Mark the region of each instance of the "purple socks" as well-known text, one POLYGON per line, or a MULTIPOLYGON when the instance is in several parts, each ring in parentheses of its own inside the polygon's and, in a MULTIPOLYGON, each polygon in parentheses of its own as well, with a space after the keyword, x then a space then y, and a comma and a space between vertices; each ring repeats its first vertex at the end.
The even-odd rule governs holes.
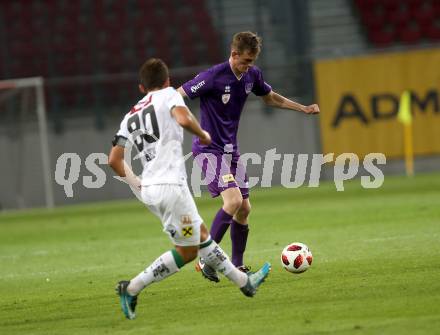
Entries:
POLYGON ((210 231, 211 238, 217 243, 219 244, 230 225, 232 218, 232 216, 227 213, 222 209, 224 208, 220 208, 220 209, 217 213, 213 221, 210 231))
POLYGON ((231 228, 232 254, 232 262, 236 267, 243 266, 243 256, 246 246, 247 239, 249 230, 248 225, 243 225, 239 223, 232 219, 231 228))
POLYGON ((248 225, 243 225, 239 223, 232 219, 232 216, 227 213, 221 207, 215 217, 212 224, 210 231, 211 238, 217 243, 220 243, 224 235, 231 225, 231 233, 230 231, 232 246, 232 263, 237 267, 243 265, 243 255, 246 248, 247 239, 249 230, 248 225))

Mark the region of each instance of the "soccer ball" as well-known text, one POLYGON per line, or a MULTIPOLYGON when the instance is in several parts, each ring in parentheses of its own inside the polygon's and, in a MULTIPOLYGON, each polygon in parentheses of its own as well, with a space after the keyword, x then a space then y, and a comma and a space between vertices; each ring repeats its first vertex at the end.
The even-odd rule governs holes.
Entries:
POLYGON ((309 248, 303 243, 296 242, 288 245, 284 248, 281 254, 281 263, 284 268, 288 271, 292 273, 301 273, 307 270, 311 266, 313 257, 311 252, 309 248))

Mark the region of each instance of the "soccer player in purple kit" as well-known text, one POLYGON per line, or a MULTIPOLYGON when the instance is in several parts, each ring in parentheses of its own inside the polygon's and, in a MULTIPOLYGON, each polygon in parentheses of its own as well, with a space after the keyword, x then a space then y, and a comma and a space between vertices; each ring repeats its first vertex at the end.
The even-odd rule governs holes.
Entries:
MULTIPOLYGON (((305 106, 284 97, 272 90, 271 86, 264 81, 262 71, 253 64, 261 51, 261 38, 254 33, 248 31, 238 33, 233 36, 229 60, 225 62, 214 66, 200 73, 193 79, 183 84, 178 90, 183 97, 200 98, 201 120, 201 126, 211 134, 212 140, 211 145, 203 145, 198 138, 194 137, 192 149, 196 161, 200 164, 205 178, 210 177, 208 187, 212 197, 222 196, 223 205, 217 213, 213 221, 210 231, 212 239, 219 244, 230 225, 230 233, 232 244, 232 263, 242 271, 247 272, 248 268, 243 264, 243 256, 246 246, 248 235, 248 218, 251 209, 247 179, 243 166, 239 161, 240 155, 237 140, 237 135, 240 117, 247 98, 251 92, 262 98, 265 104, 274 107, 293 110, 310 114, 316 114, 320 112, 317 104, 305 106), (224 154, 231 156, 230 162, 225 162, 224 154), (224 169, 226 163, 228 170, 224 169), (215 157, 214 163, 211 157, 215 157)), ((197 266, 205 277, 212 281, 218 282, 219 278, 215 270, 203 263, 202 258, 197 266)))

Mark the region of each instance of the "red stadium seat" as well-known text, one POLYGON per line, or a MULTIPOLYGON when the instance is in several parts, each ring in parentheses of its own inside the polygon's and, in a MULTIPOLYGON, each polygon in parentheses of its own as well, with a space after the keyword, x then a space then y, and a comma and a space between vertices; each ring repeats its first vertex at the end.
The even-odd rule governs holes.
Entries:
POLYGON ((435 13, 432 7, 425 7, 420 10, 413 13, 413 16, 417 21, 420 25, 426 25, 431 24, 435 17, 435 13))
POLYGON ((355 0, 361 19, 367 30, 367 34, 370 41, 377 46, 384 47, 398 42, 407 43, 417 43, 425 37, 436 42, 439 38, 440 22, 436 23, 440 18, 440 1, 434 0, 355 0))
MULTIPOLYGON (((406 2, 411 11, 418 11, 423 5, 423 4, 427 2, 426 0, 406 0, 406 2)), ((435 1, 437 0, 433 0, 435 1)))
POLYGON ((425 36, 427 36, 430 40, 435 41, 440 41, 440 26, 438 25, 434 25, 434 24, 426 28, 425 32, 424 30, 425 36))
POLYGON ((400 0, 383 0, 382 5, 385 9, 387 13, 392 13, 400 10, 402 3, 402 1, 400 0))
POLYGON ((385 47, 391 45, 395 39, 395 31, 391 29, 388 29, 384 30, 374 30, 369 32, 369 37, 373 44, 374 44, 379 47, 385 47))
POLYGON ((386 22, 386 18, 384 14, 382 13, 376 13, 368 11, 369 12, 363 12, 362 15, 362 19, 363 23, 367 26, 368 29, 374 29, 372 30, 382 29, 384 26, 386 22))
POLYGON ((382 3, 381 2, 380 0, 355 0, 355 2, 358 7, 362 12, 370 10, 374 8, 378 5, 382 3))
POLYGON ((398 26, 405 26, 411 19, 411 13, 405 9, 401 10, 398 10, 387 13, 387 21, 392 23, 393 25, 398 26))
POLYGON ((419 41, 422 36, 422 33, 419 27, 416 23, 411 23, 401 28, 398 32, 399 37, 402 42, 406 43, 413 44, 419 41))
POLYGON ((186 66, 192 66, 197 65, 198 61, 198 56, 196 50, 195 50, 193 42, 196 36, 190 31, 185 29, 181 31, 181 47, 183 62, 186 66))
POLYGON ((440 18, 440 1, 433 0, 431 4, 431 7, 435 17, 438 18, 440 18))

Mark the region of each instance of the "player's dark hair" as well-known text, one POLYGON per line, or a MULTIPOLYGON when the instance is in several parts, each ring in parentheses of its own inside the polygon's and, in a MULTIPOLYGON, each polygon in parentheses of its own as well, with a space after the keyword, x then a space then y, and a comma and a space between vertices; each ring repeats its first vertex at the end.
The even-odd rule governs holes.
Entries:
POLYGON ((232 41, 231 48, 237 51, 241 54, 245 51, 249 51, 252 54, 257 54, 261 51, 262 39, 258 35, 254 33, 249 31, 242 32, 236 33, 233 37, 232 41))
POLYGON ((162 88, 169 76, 168 66, 159 58, 150 58, 142 65, 139 72, 140 82, 146 90, 150 90, 158 88, 162 88))

